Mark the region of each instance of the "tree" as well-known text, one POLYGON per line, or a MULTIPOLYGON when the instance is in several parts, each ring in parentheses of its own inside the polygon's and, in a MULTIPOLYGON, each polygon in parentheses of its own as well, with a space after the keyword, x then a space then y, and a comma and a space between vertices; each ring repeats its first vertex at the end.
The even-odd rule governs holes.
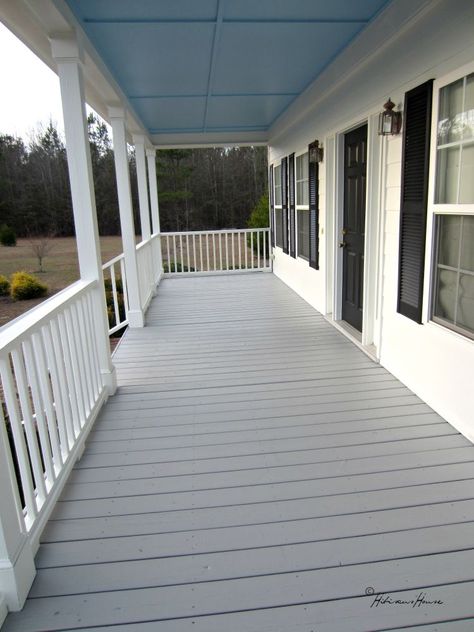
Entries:
POLYGON ((51 252, 54 247, 54 240, 53 242, 54 235, 47 235, 34 238, 30 238, 29 242, 31 251, 33 255, 37 258, 39 267, 38 272, 42 273, 44 272, 43 265, 43 261, 46 256, 51 252))

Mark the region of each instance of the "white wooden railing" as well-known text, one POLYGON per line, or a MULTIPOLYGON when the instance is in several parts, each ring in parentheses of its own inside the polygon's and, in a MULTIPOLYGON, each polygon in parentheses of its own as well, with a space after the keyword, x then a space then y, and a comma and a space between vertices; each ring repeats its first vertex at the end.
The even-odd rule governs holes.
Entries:
POLYGON ((108 310, 109 324, 109 336, 128 325, 127 313, 129 309, 126 272, 124 254, 122 253, 103 265, 103 270, 106 295, 109 306, 108 310))
POLYGON ((271 269, 269 242, 269 228, 241 229, 214 231, 203 231, 162 233, 162 247, 164 271, 166 275, 197 273, 232 273, 242 271, 267 271, 271 269))
POLYGON ((145 241, 143 241, 137 245, 136 249, 139 283, 139 287, 141 307, 144 312, 147 308, 153 295, 154 285, 154 265, 152 247, 152 239, 145 241))
POLYGON ((37 543, 49 509, 53 506, 74 462, 80 454, 88 430, 107 395, 102 377, 95 336, 97 325, 94 316, 94 294, 97 282, 78 281, 24 315, 2 328, 0 335, 0 378, 5 404, 0 407, 1 445, 6 454, 0 454, 0 458, 8 465, 22 531, 37 543))

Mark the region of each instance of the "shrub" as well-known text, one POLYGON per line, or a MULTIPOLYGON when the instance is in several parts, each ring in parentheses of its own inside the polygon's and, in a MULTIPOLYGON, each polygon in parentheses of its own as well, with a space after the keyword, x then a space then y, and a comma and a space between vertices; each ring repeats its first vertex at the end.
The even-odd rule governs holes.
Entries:
POLYGON ((42 297, 47 293, 47 286, 42 283, 35 277, 25 272, 21 271, 13 274, 11 282, 11 287, 10 292, 13 299, 20 300, 24 300, 42 297))
POLYGON ((9 281, 6 276, 0 275, 0 296, 8 296, 10 292, 10 285, 9 281))
POLYGON ((170 261, 172 262, 165 262, 163 265, 163 269, 164 273, 187 272, 192 272, 196 270, 192 267, 189 267, 179 262, 170 261))
MULTIPOLYGON (((247 223, 248 228, 265 228, 269 226, 269 204, 268 195, 264 194, 259 200, 252 212, 247 223)), ((268 235, 264 235, 258 236, 258 233, 253 233, 253 248, 254 252, 258 252, 258 242, 260 246, 260 253, 263 254, 263 239, 267 240, 265 246, 267 255, 268 257, 269 250, 268 235)), ((249 233, 246 240, 249 248, 251 247, 251 238, 249 233)))
MULTIPOLYGON (((122 279, 117 277, 116 282, 116 287, 117 293, 122 294, 123 294, 123 286, 122 279)), ((112 282, 110 278, 108 278, 104 280, 104 282, 105 290, 108 292, 112 292, 112 282)))
POLYGON ((0 242, 3 246, 7 246, 11 247, 16 246, 17 240, 15 231, 10 227, 6 225, 0 226, 0 242))

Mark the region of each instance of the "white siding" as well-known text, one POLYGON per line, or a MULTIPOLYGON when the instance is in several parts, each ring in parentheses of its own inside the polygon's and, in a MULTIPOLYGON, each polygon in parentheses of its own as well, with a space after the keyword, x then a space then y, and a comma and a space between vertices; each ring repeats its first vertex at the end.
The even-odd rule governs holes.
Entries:
MULTIPOLYGON (((302 101, 301 112, 292 107, 293 123, 278 124, 270 143, 269 155, 271 162, 300 149, 316 138, 323 140, 326 149, 330 138, 338 135, 368 120, 381 109, 383 103, 389 95, 398 107, 402 107, 405 92, 429 79, 439 78, 473 60, 474 4, 466 0, 443 0, 425 4, 411 23, 400 28, 399 35, 391 39, 374 54, 358 61, 351 58, 350 51, 345 58, 348 72, 344 78, 333 79, 332 89, 327 89, 331 68, 314 86, 326 84, 327 96, 315 97, 315 106, 311 108, 302 101)), ((474 342, 433 323, 419 325, 396 313, 397 297, 402 139, 398 136, 384 140, 383 162, 380 166, 381 176, 379 254, 380 294, 371 300, 377 307, 377 312, 371 315, 375 323, 373 339, 380 362, 470 439, 474 441, 474 422, 470 392, 474 383, 474 342)), ((331 187, 337 200, 337 180, 332 180, 333 165, 326 160, 320 167, 320 270, 314 271, 306 261, 292 259, 275 248, 274 273, 323 314, 332 313, 331 287, 326 287, 326 280, 334 276, 332 256, 325 257, 339 241, 338 235, 324 228, 333 224, 331 207, 326 208, 326 201, 334 196, 326 194, 326 187, 331 187), (325 174, 332 178, 325 183, 325 174)), ((367 37, 374 37, 369 28, 367 37)), ((344 53, 336 64, 344 60, 344 53)))

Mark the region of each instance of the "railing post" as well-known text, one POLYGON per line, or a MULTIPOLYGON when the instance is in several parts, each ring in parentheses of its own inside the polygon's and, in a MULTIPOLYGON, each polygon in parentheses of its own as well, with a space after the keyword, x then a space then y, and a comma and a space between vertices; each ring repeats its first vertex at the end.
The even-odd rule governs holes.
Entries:
POLYGON ((158 282, 163 272, 163 267, 161 242, 158 193, 156 167, 156 150, 153 148, 148 148, 146 152, 148 168, 148 175, 150 194, 150 198, 152 225, 152 231, 155 236, 156 234, 156 251, 155 265, 157 265, 155 272, 155 281, 158 282))
POLYGON ((130 179, 126 138, 125 115, 123 108, 112 106, 109 110, 109 116, 112 129, 117 188, 118 195, 121 229, 126 271, 129 302, 129 309, 127 316, 130 327, 140 328, 144 326, 144 315, 141 305, 139 275, 136 252, 135 235, 130 179))
POLYGON ((20 610, 23 606, 36 573, 33 554, 30 541, 27 537, 23 517, 19 509, 20 505, 18 495, 13 483, 16 479, 13 465, 2 407, 0 405, 0 478, 1 484, 0 507, 0 601, 3 596, 9 611, 20 610))
POLYGON ((115 369, 111 360, 105 295, 103 287, 103 276, 92 170, 85 104, 82 67, 83 61, 83 52, 74 34, 69 32, 55 35, 50 39, 53 56, 57 63, 60 84, 66 142, 66 147, 80 272, 81 280, 94 280, 98 282, 93 294, 96 345, 99 353, 101 373, 110 395, 114 393, 116 388, 115 369))

